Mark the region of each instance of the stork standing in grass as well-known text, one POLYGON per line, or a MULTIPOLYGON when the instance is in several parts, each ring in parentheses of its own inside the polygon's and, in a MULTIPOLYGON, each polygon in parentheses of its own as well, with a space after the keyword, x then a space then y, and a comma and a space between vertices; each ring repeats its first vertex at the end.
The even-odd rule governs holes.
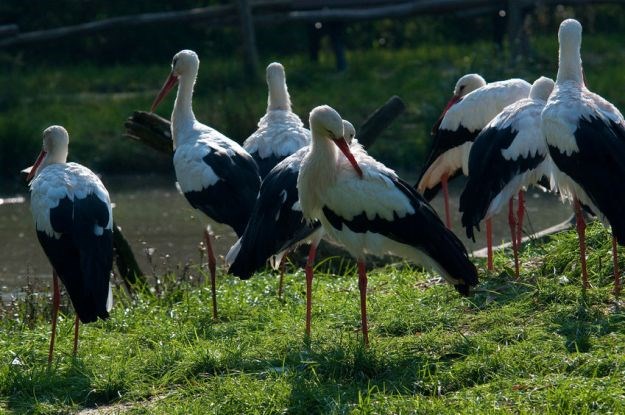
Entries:
MULTIPOLYGON (((190 50, 182 50, 173 57, 171 73, 153 103, 152 112, 178 81, 179 86, 171 118, 171 129, 174 148, 173 161, 177 180, 186 198, 193 207, 200 210, 213 220, 231 226, 238 236, 242 235, 253 208, 260 185, 260 179, 257 166, 253 159, 239 144, 228 138, 216 130, 197 121, 192 108, 193 89, 199 68, 199 60, 197 54, 190 50)), ((204 233, 210 273, 213 305, 213 317, 217 318, 216 281, 216 262, 212 247, 210 233, 206 229, 204 233)))
POLYGON ((444 201, 446 226, 451 229, 451 216, 449 204, 448 181, 462 173, 468 175, 468 161, 470 148, 474 140, 482 129, 505 107, 528 96, 531 86, 528 82, 520 79, 512 79, 488 83, 479 74, 467 74, 460 78, 455 85, 453 97, 449 101, 438 120, 433 127, 432 132, 434 139, 432 149, 427 159, 417 184, 417 190, 423 194, 426 200, 431 201, 442 186, 444 201))
POLYGON ((108 318, 112 305, 112 295, 109 282, 113 256, 112 231, 112 211, 108 193, 101 181, 91 170, 77 163, 67 163, 69 137, 67 132, 62 126, 51 126, 44 130, 42 151, 27 177, 31 191, 31 208, 39 241, 53 268, 53 290, 52 331, 48 358, 49 364, 53 357, 57 318, 60 300, 59 278, 66 288, 76 312, 74 335, 74 356, 78 351, 79 322, 87 323, 108 318))
POLYGON ((611 225, 613 241, 614 292, 620 292, 620 278, 617 255, 617 243, 625 246, 625 216, 622 211, 625 204, 625 122, 619 110, 602 97, 588 90, 585 85, 581 57, 582 25, 574 19, 567 19, 561 23, 558 34, 559 44, 559 65, 555 87, 542 113, 542 127, 551 157, 555 165, 554 174, 557 186, 562 196, 572 201, 575 209, 579 239, 583 284, 584 288, 589 287, 586 265, 585 226, 581 204, 588 206, 607 225, 611 225))
MULTIPOLYGON (((309 151, 308 147, 299 150, 275 166, 262 182, 257 201, 244 233, 229 251, 225 261, 229 264, 229 272, 247 280, 270 260, 274 266, 281 263, 285 254, 303 243, 310 242, 309 255, 305 266, 307 307, 306 320, 306 336, 310 337, 313 268, 317 247, 323 235, 323 231, 318 221, 306 222, 303 217, 297 189, 297 180, 303 159, 309 151)), ((355 134, 354 125, 343 119, 343 134, 347 143, 351 144, 355 134)), ((283 267, 280 267, 280 279, 278 293, 282 293, 283 267)), ((361 147, 358 143, 354 141, 354 147, 361 147)))
POLYGON ((263 180, 271 169, 281 161, 301 148, 310 144, 310 131, 304 127, 300 118, 291 109, 291 102, 287 87, 284 68, 280 63, 274 62, 267 66, 266 73, 268 88, 268 102, 266 114, 260 119, 257 130, 243 142, 243 147, 254 159, 258 166, 260 175, 263 180))
POLYGON ((309 220, 319 220, 330 237, 343 246, 357 259, 361 305, 361 318, 364 344, 368 344, 368 333, 366 307, 367 280, 365 255, 369 253, 374 255, 395 254, 435 269, 463 295, 468 295, 470 287, 478 283, 476 269, 469 260, 465 248, 456 236, 447 229, 436 213, 414 188, 402 180, 392 171, 362 151, 352 153, 343 136, 343 126, 341 116, 329 106, 320 106, 312 110, 309 121, 312 137, 311 149, 303 160, 297 183, 300 203, 304 217, 309 220), (345 157, 338 157, 337 146, 345 157))
MULTIPOLYGON (((523 189, 527 186, 536 183, 544 178, 549 179, 551 172, 551 161, 545 139, 541 129, 541 113, 554 86, 553 80, 542 76, 534 82, 528 98, 522 99, 506 107, 480 132, 471 148, 469 158, 469 177, 460 199, 460 210, 462 214, 462 224, 466 229, 467 237, 475 240, 473 227, 479 229, 479 224, 485 217, 487 221, 500 211, 507 202, 509 206, 508 218, 514 255, 516 277, 519 278, 519 266, 518 251, 522 237, 523 189), (518 193, 518 217, 515 218, 513 199, 518 193)), ((489 242, 492 247, 492 238, 489 242)))

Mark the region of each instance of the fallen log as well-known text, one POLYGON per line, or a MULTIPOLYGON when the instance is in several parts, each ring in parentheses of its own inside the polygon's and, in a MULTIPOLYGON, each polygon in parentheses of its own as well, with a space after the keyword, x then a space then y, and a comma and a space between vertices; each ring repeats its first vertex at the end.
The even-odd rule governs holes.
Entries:
POLYGON ((138 287, 141 289, 147 286, 147 281, 145 275, 140 268, 130 245, 124 236, 120 227, 114 222, 113 225, 113 242, 115 261, 120 275, 128 291, 132 293, 133 287, 138 287))
MULTIPOLYGON (((166 119, 154 113, 143 111, 135 111, 126 121, 124 125, 126 129, 124 136, 142 143, 164 154, 172 154, 172 138, 170 128, 170 122, 166 119)), ((404 111, 406 107, 402 99, 397 96, 391 96, 382 106, 378 108, 369 115, 362 124, 357 137, 360 143, 367 147, 371 147, 383 131, 404 111)))
POLYGON ((126 121, 124 125, 126 129, 125 136, 148 146, 162 153, 171 155, 173 150, 171 133, 169 120, 151 112, 141 111, 135 111, 126 121))
POLYGON ((387 102, 368 116, 362 124, 357 136, 358 141, 366 148, 371 147, 380 134, 402 113, 404 112, 406 107, 405 104, 401 98, 395 95, 390 98, 387 102))

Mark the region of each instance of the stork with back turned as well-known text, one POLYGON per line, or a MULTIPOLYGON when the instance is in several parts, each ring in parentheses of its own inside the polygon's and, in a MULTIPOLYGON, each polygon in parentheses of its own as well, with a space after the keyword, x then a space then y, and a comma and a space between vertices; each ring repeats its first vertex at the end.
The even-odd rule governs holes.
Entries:
MULTIPOLYGON (((242 235, 254 205, 260 184, 258 168, 252 157, 237 143, 214 129, 197 121, 194 114, 192 104, 193 90, 199 67, 199 59, 196 53, 190 50, 182 50, 174 56, 170 75, 152 104, 152 112, 177 82, 179 84, 171 119, 171 129, 174 148, 173 163, 180 188, 191 205, 205 214, 212 220, 231 226, 238 236, 242 235)), ((210 272, 213 306, 213 317, 217 318, 216 281, 216 260, 213 252, 210 233, 205 229, 204 235, 210 272)))
POLYGON ((291 101, 286 82, 286 77, 284 68, 280 63, 274 62, 267 66, 266 75, 268 90, 268 101, 266 114, 259 120, 257 130, 244 141, 243 147, 254 159, 258 166, 261 179, 265 178, 269 171, 281 161, 301 148, 310 144, 310 131, 305 128, 300 118, 291 110, 291 101))
POLYGON ((554 166, 554 178, 561 195, 573 202, 576 216, 576 224, 579 240, 583 287, 589 287, 586 262, 585 223, 581 205, 586 205, 607 225, 611 225, 612 239, 614 284, 615 293, 620 292, 620 275, 618 267, 617 244, 625 245, 625 216, 622 211, 625 203, 625 120, 617 108, 599 95, 588 90, 585 84, 581 56, 582 26, 577 20, 567 19, 561 23, 558 34, 559 44, 559 66, 554 90, 542 113, 542 128, 554 166))
POLYGON ((319 220, 327 234, 357 259, 361 305, 361 319, 364 344, 368 344, 368 334, 366 300, 367 285, 366 264, 366 254, 381 255, 394 254, 425 265, 436 270, 463 295, 469 295, 470 287, 477 284, 477 272, 460 240, 445 226, 436 213, 414 188, 399 178, 394 172, 375 160, 363 151, 351 152, 343 136, 342 118, 335 110, 327 106, 320 106, 311 111, 309 124, 311 129, 312 139, 310 150, 303 161, 297 183, 300 203, 304 217, 309 220, 319 220), (338 157, 337 146, 345 157, 338 157))
POLYGON ((53 355, 60 298, 59 278, 66 289, 76 312, 74 331, 74 355, 76 355, 78 346, 79 322, 88 323, 101 319, 107 319, 112 306, 112 295, 110 283, 113 255, 112 228, 112 210, 108 192, 100 180, 91 170, 77 163, 67 163, 69 136, 63 126, 51 126, 44 130, 42 151, 27 177, 31 191, 31 208, 39 241, 53 268, 53 290, 52 329, 48 359, 51 364, 53 355))
POLYGON ((508 203, 508 218, 511 234, 511 243, 514 255, 516 277, 519 278, 519 263, 518 252, 522 238, 523 206, 523 189, 529 185, 550 178, 552 164, 549 153, 541 128, 541 113, 554 86, 553 80, 542 76, 533 83, 529 97, 520 100, 506 107, 480 132, 471 148, 469 158, 469 177, 460 198, 460 210, 462 214, 462 224, 466 229, 467 237, 475 240, 474 227, 479 230, 479 224, 484 218, 488 219, 500 212, 504 205, 508 203), (518 218, 516 218, 513 203, 514 198, 518 193, 518 218))

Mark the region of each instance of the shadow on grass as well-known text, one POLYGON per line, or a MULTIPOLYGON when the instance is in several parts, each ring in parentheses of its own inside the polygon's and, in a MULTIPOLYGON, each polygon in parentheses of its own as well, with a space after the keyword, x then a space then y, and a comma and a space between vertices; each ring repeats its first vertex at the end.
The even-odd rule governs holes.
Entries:
POLYGON ((434 396, 438 393, 435 377, 437 372, 437 363, 422 354, 408 354, 401 356, 390 356, 384 349, 367 350, 361 345, 351 347, 338 346, 317 351, 312 350, 299 357, 300 361, 295 367, 290 377, 291 389, 287 410, 291 413, 316 413, 343 412, 348 408, 352 408, 373 394, 383 391, 399 394, 434 396))
POLYGON ((583 353, 590 352, 592 348, 592 340, 616 332, 621 332, 625 323, 625 315, 617 304, 614 310, 606 312, 605 307, 605 302, 597 303, 599 294, 591 293, 580 288, 578 296, 577 303, 563 310, 557 314, 553 321, 559 326, 557 332, 561 335, 565 337, 565 347, 570 352, 579 352, 583 353))
POLYGON ((625 325, 625 314, 617 301, 611 311, 606 310, 610 303, 606 296, 612 295, 602 288, 592 288, 585 291, 575 283, 568 284, 557 281, 556 277, 551 278, 539 277, 531 281, 515 280, 511 273, 504 271, 497 276, 486 279, 480 284, 480 288, 475 294, 471 301, 476 311, 490 309, 518 302, 529 302, 530 308, 536 313, 548 310, 553 314, 552 322, 558 327, 554 330, 565 339, 565 347, 570 353, 578 352, 585 353, 591 350, 593 339, 622 330, 625 325))
POLYGON ((508 270, 492 276, 488 278, 482 278, 478 287, 473 291, 473 295, 470 299, 473 306, 478 311, 485 310, 494 307, 500 307, 518 301, 523 297, 531 296, 538 289, 534 285, 521 280, 515 280, 513 273, 508 270))
POLYGON ((113 382, 107 384, 105 388, 99 387, 94 387, 92 376, 80 360, 75 359, 68 365, 63 367, 53 366, 49 369, 45 366, 28 368, 21 365, 12 365, 7 374, 8 408, 20 414, 46 412, 46 408, 57 408, 60 404, 68 409, 75 409, 75 405, 82 407, 92 407, 113 402, 127 389, 126 385, 113 382))

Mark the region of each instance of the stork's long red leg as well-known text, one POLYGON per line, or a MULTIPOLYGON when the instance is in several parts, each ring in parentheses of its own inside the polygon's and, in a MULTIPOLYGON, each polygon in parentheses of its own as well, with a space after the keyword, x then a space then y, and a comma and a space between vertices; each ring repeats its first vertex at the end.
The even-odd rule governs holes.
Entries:
POLYGON ((444 199, 445 219, 447 228, 450 230, 452 229, 451 218, 449 199, 448 182, 448 175, 446 172, 441 179, 441 183, 444 199))
POLYGON ((574 201, 574 206, 576 217, 576 226, 578 234, 580 249, 580 258, 582 270, 582 276, 583 288, 585 289, 589 288, 586 261, 586 253, 585 234, 585 230, 586 226, 581 207, 579 200, 576 197, 574 201))
POLYGON ((369 343, 368 333, 367 314, 366 306, 367 286, 366 263, 364 260, 360 259, 359 258, 358 262, 359 285, 361 308, 361 324, 363 336, 363 339, 365 347, 368 347, 369 343))
POLYGON ((74 333, 74 342, 73 353, 74 357, 77 355, 78 345, 79 328, 80 320, 77 314, 75 318, 74 333))
POLYGON ((513 206, 514 199, 510 197, 509 206, 509 210, 508 219, 511 235, 511 243, 513 250, 515 266, 515 275, 518 280, 519 276, 519 263, 518 252, 517 237, 516 233, 517 229, 517 224, 515 220, 514 211, 514 204, 513 206))
POLYGON ((212 247, 211 241, 211 237, 210 233, 209 228, 205 228, 204 235, 207 253, 209 270, 211 278, 211 288, 213 311, 213 318, 217 319, 218 314, 217 309, 216 286, 216 262, 212 247))
POLYGON ((518 198, 517 221, 517 249, 521 249, 523 234, 523 223, 525 211, 524 194, 526 193, 521 189, 518 194, 518 198))
POLYGON ((620 293, 621 286, 620 279, 620 273, 618 261, 617 240, 613 235, 612 240, 613 262, 614 284, 614 291, 613 289, 614 294, 618 296, 620 293))
POLYGON ((49 366, 51 364, 54 350, 54 346, 56 334, 57 319, 60 302, 60 293, 58 277, 56 272, 53 268, 53 296, 52 319, 52 329, 50 341, 48 361, 49 366))
POLYGON ((487 249, 487 268, 490 272, 494 269, 493 262, 493 243, 492 226, 492 222, 489 217, 486 221, 486 227, 487 249))
POLYGON ((314 240, 311 244, 305 268, 306 282, 306 313, 305 334, 307 339, 310 339, 311 335, 311 326, 312 304, 312 291, 313 271, 313 267, 316 255, 317 246, 319 242, 314 240))

